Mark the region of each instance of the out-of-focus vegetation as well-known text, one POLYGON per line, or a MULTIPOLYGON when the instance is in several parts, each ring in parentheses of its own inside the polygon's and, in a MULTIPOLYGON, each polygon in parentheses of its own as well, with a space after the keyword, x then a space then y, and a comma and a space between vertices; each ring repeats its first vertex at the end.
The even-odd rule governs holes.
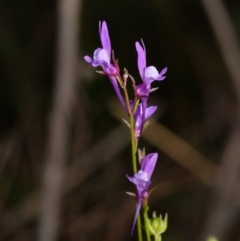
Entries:
MULTIPOLYGON (((131 172, 130 148, 127 129, 116 116, 119 108, 111 85, 105 76, 97 74, 93 68, 82 60, 84 55, 91 55, 100 44, 98 29, 98 20, 107 20, 113 49, 122 69, 126 67, 135 80, 140 83, 136 59, 135 41, 143 39, 147 50, 147 64, 156 66, 160 70, 167 65, 168 69, 166 80, 153 84, 160 89, 151 95, 150 103, 159 106, 153 122, 151 135, 147 134, 140 142, 140 146, 145 146, 148 153, 155 151, 159 153, 159 159, 153 177, 153 183, 157 188, 151 195, 150 212, 168 213, 169 220, 168 229, 163 236, 164 241, 176 241, 205 240, 210 234, 221 235, 225 241, 239 240, 240 201, 238 193, 221 192, 221 188, 214 188, 218 177, 216 170, 227 169, 222 189, 228 190, 228 186, 224 186, 225 180, 231 180, 230 168, 223 162, 228 141, 238 116, 238 97, 227 67, 201 1, 181 0, 176 1, 164 0, 100 1, 86 0, 82 2, 79 26, 79 44, 78 81, 75 88, 76 94, 72 102, 71 116, 68 123, 70 131, 69 152, 66 163, 65 192, 61 203, 61 217, 59 221, 59 240, 137 240, 135 236, 130 238, 130 230, 135 208, 134 200, 125 195, 125 191, 134 191, 134 187, 127 180, 125 174, 131 172), (226 198, 226 206, 218 205, 218 201, 226 198), (166 139, 161 142, 162 132, 157 130, 165 130, 164 135, 166 139), (193 156, 192 162, 184 161, 193 156)), ((45 165, 46 149, 49 136, 48 124, 52 109, 53 91, 55 87, 57 56, 57 1, 3 0, 0 4, 0 185, 0 241, 37 240, 37 235, 42 177, 45 165)), ((240 2, 235 0, 225 1, 224 4, 239 43, 240 29, 240 2)), ((239 180, 233 179, 230 185, 238 190, 239 180)), ((234 169, 240 171, 240 165, 235 165, 234 169)))

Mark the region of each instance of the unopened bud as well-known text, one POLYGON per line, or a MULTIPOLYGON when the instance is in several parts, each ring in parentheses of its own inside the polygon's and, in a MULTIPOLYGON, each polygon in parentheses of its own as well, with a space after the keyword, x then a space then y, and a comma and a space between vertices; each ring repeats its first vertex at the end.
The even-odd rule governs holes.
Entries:
POLYGON ((165 232, 167 228, 168 223, 168 215, 166 214, 163 220, 162 216, 161 214, 158 218, 156 215, 156 212, 154 212, 153 215, 153 219, 149 220, 149 222, 148 224, 151 235, 153 235, 155 238, 156 240, 157 236, 159 240, 161 240, 160 235, 165 232))
POLYGON ((129 76, 128 77, 128 72, 126 68, 124 70, 123 78, 126 80, 129 76))

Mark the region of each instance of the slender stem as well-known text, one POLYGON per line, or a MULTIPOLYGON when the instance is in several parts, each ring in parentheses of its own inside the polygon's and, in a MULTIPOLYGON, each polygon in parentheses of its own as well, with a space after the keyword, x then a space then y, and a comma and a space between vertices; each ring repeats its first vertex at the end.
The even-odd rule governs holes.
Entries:
POLYGON ((133 113, 135 113, 139 103, 139 99, 135 97, 134 102, 133 109, 133 113))
POLYGON ((129 98, 128 93, 126 87, 123 88, 125 99, 126 104, 127 106, 129 116, 132 112, 129 98))
POLYGON ((138 236, 138 240, 141 241, 143 240, 142 237, 141 220, 140 213, 137 218, 137 224, 138 236))
MULTIPOLYGON (((130 130, 131 146, 132 158, 133 172, 136 173, 137 171, 137 165, 136 154, 137 144, 136 139, 134 133, 135 133, 134 122, 134 117, 132 113, 130 113, 129 118, 130 126, 130 130)), ((140 241, 142 241, 142 234, 141 223, 141 219, 140 214, 138 214, 137 221, 138 239, 140 241)))
POLYGON ((148 212, 147 214, 149 207, 145 207, 144 210, 144 219, 145 229, 147 240, 147 241, 151 241, 149 229, 148 224, 149 220, 148 219, 148 212))
MULTIPOLYGON (((135 137, 135 132, 134 119, 134 115, 130 103, 130 101, 126 86, 126 83, 122 84, 124 85, 121 85, 122 88, 124 93, 126 105, 127 107, 129 118, 130 128, 130 132, 131 146, 132 160, 133 172, 136 173, 137 171, 137 164, 136 155, 137 145, 137 141, 135 137)), ((141 219, 140 215, 138 215, 137 220, 138 239, 140 241, 142 241, 142 234, 141 223, 141 219)), ((124 82, 123 81, 122 82, 118 76, 117 78, 118 82, 120 83, 124 82)))
MULTIPOLYGON (((130 129, 131 148, 132 150, 132 158, 133 172, 135 173, 137 172, 137 168, 136 153, 137 145, 136 139, 134 133, 135 135, 134 117, 132 109, 130 104, 130 100, 128 94, 126 86, 126 84, 125 82, 122 86, 125 98, 125 100, 128 112, 129 117, 130 129)), ((118 76, 117 79, 120 84, 122 82, 118 76)), ((134 105, 133 109, 135 107, 134 105)))
POLYGON ((137 172, 137 168, 136 151, 136 139, 134 134, 135 130, 134 125, 134 118, 133 114, 131 114, 129 115, 130 127, 130 134, 132 154, 132 158, 133 172, 135 173, 137 172))
POLYGON ((157 236, 155 236, 154 239, 156 241, 162 241, 161 235, 157 236))
MULTIPOLYGON (((137 144, 136 139, 134 133, 135 133, 134 122, 134 117, 132 113, 131 112, 129 116, 130 128, 130 132, 131 146, 132 158, 133 172, 136 173, 137 171, 137 165, 136 154, 137 144)), ((138 214, 137 221, 138 239, 140 241, 142 241, 142 234, 141 223, 141 219, 140 214, 138 214)))

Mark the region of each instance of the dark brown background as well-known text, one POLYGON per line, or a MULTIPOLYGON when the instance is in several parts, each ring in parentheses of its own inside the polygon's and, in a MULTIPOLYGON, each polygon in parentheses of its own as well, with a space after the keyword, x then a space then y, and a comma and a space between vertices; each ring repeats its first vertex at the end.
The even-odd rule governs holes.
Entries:
POLYGON ((122 69, 126 67, 139 84, 140 80, 137 68, 135 42, 143 38, 147 51, 147 63, 158 68, 168 67, 167 80, 152 84, 160 89, 151 95, 150 104, 159 106, 151 125, 140 142, 141 147, 145 146, 148 153, 159 152, 159 159, 153 177, 153 186, 157 186, 150 199, 150 211, 169 215, 169 228, 163 236, 163 241, 205 241, 207 236, 214 234, 222 241, 240 240, 239 226, 240 222, 239 208, 240 204, 239 187, 240 159, 239 104, 240 60, 238 47, 240 31, 240 2, 235 0, 221 1, 213 0, 206 6, 206 1, 188 0, 127 0, 79 1, 75 32, 77 44, 73 46, 67 32, 60 35, 62 21, 73 16, 74 7, 66 2, 65 8, 69 9, 70 15, 65 15, 58 11, 61 1, 31 0, 1 0, 0 5, 0 187, 0 241, 57 240, 137 240, 137 236, 129 237, 134 213, 134 200, 126 195, 124 191, 134 191, 134 186, 129 183, 124 174, 131 174, 130 146, 127 129, 120 119, 121 113, 111 85, 106 77, 95 73, 94 69, 82 60, 84 55, 91 55, 100 44, 98 32, 98 20, 107 20, 113 49, 122 69), (68 71, 70 77, 63 78, 66 65, 74 66, 68 71), (64 45, 60 44, 62 36, 66 38, 64 45), (49 214, 51 225, 45 224, 49 214), (58 91, 61 81, 66 84, 58 91), (46 225, 53 236, 47 234, 46 225), (44 210, 44 202, 50 206, 44 210), (72 57, 73 64, 67 59, 72 57), (216 23, 211 22, 216 17, 216 23))

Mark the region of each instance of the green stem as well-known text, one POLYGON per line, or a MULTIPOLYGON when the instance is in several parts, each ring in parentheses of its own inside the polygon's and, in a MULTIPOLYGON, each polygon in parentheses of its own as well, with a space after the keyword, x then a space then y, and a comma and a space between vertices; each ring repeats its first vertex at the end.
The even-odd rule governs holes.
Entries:
MULTIPOLYGON (((135 137, 135 133, 134 118, 133 112, 131 108, 130 101, 126 86, 126 82, 122 87, 123 89, 125 100, 125 101, 127 108, 129 117, 130 129, 131 148, 132 150, 132 158, 133 172, 136 173, 137 171, 136 150, 137 152, 137 142, 135 137)), ((117 79, 119 83, 121 82, 118 76, 117 79)), ((135 106, 134 107, 135 109, 135 106)))
POLYGON ((136 139, 134 134, 135 130, 134 125, 134 118, 133 114, 131 114, 129 115, 130 129, 130 134, 132 155, 132 160, 133 172, 135 173, 137 172, 137 168, 136 151, 136 139))
POLYGON ((145 207, 144 210, 144 219, 145 229, 147 240, 147 241, 151 241, 149 229, 148 224, 149 220, 148 219, 148 211, 149 207, 145 207))
MULTIPOLYGON (((123 92, 124 92, 125 100, 128 112, 129 118, 130 128, 130 132, 131 146, 132 160, 133 172, 136 173, 137 171, 137 164, 136 155, 137 145, 137 141, 135 137, 135 131, 134 120, 134 116, 133 112, 131 108, 129 96, 126 88, 126 84, 125 82, 122 86, 123 92)), ((141 223, 141 219, 140 215, 138 215, 137 220, 138 239, 140 241, 142 241, 142 234, 141 223)), ((117 79, 120 84, 121 82, 118 76, 117 79)))
POLYGON ((154 238, 155 241, 162 241, 161 235, 156 235, 154 238))
POLYGON ((137 224, 138 236, 138 240, 141 241, 143 240, 142 237, 141 220, 140 213, 137 218, 137 224))
MULTIPOLYGON (((132 113, 129 115, 130 129, 131 146, 132 158, 133 172, 136 173, 137 171, 137 165, 136 154, 137 144, 136 139, 134 133, 135 133, 134 122, 134 117, 132 113)), ((138 239, 140 241, 142 241, 142 234, 141 223, 141 219, 140 214, 138 214, 137 221, 138 239)))

